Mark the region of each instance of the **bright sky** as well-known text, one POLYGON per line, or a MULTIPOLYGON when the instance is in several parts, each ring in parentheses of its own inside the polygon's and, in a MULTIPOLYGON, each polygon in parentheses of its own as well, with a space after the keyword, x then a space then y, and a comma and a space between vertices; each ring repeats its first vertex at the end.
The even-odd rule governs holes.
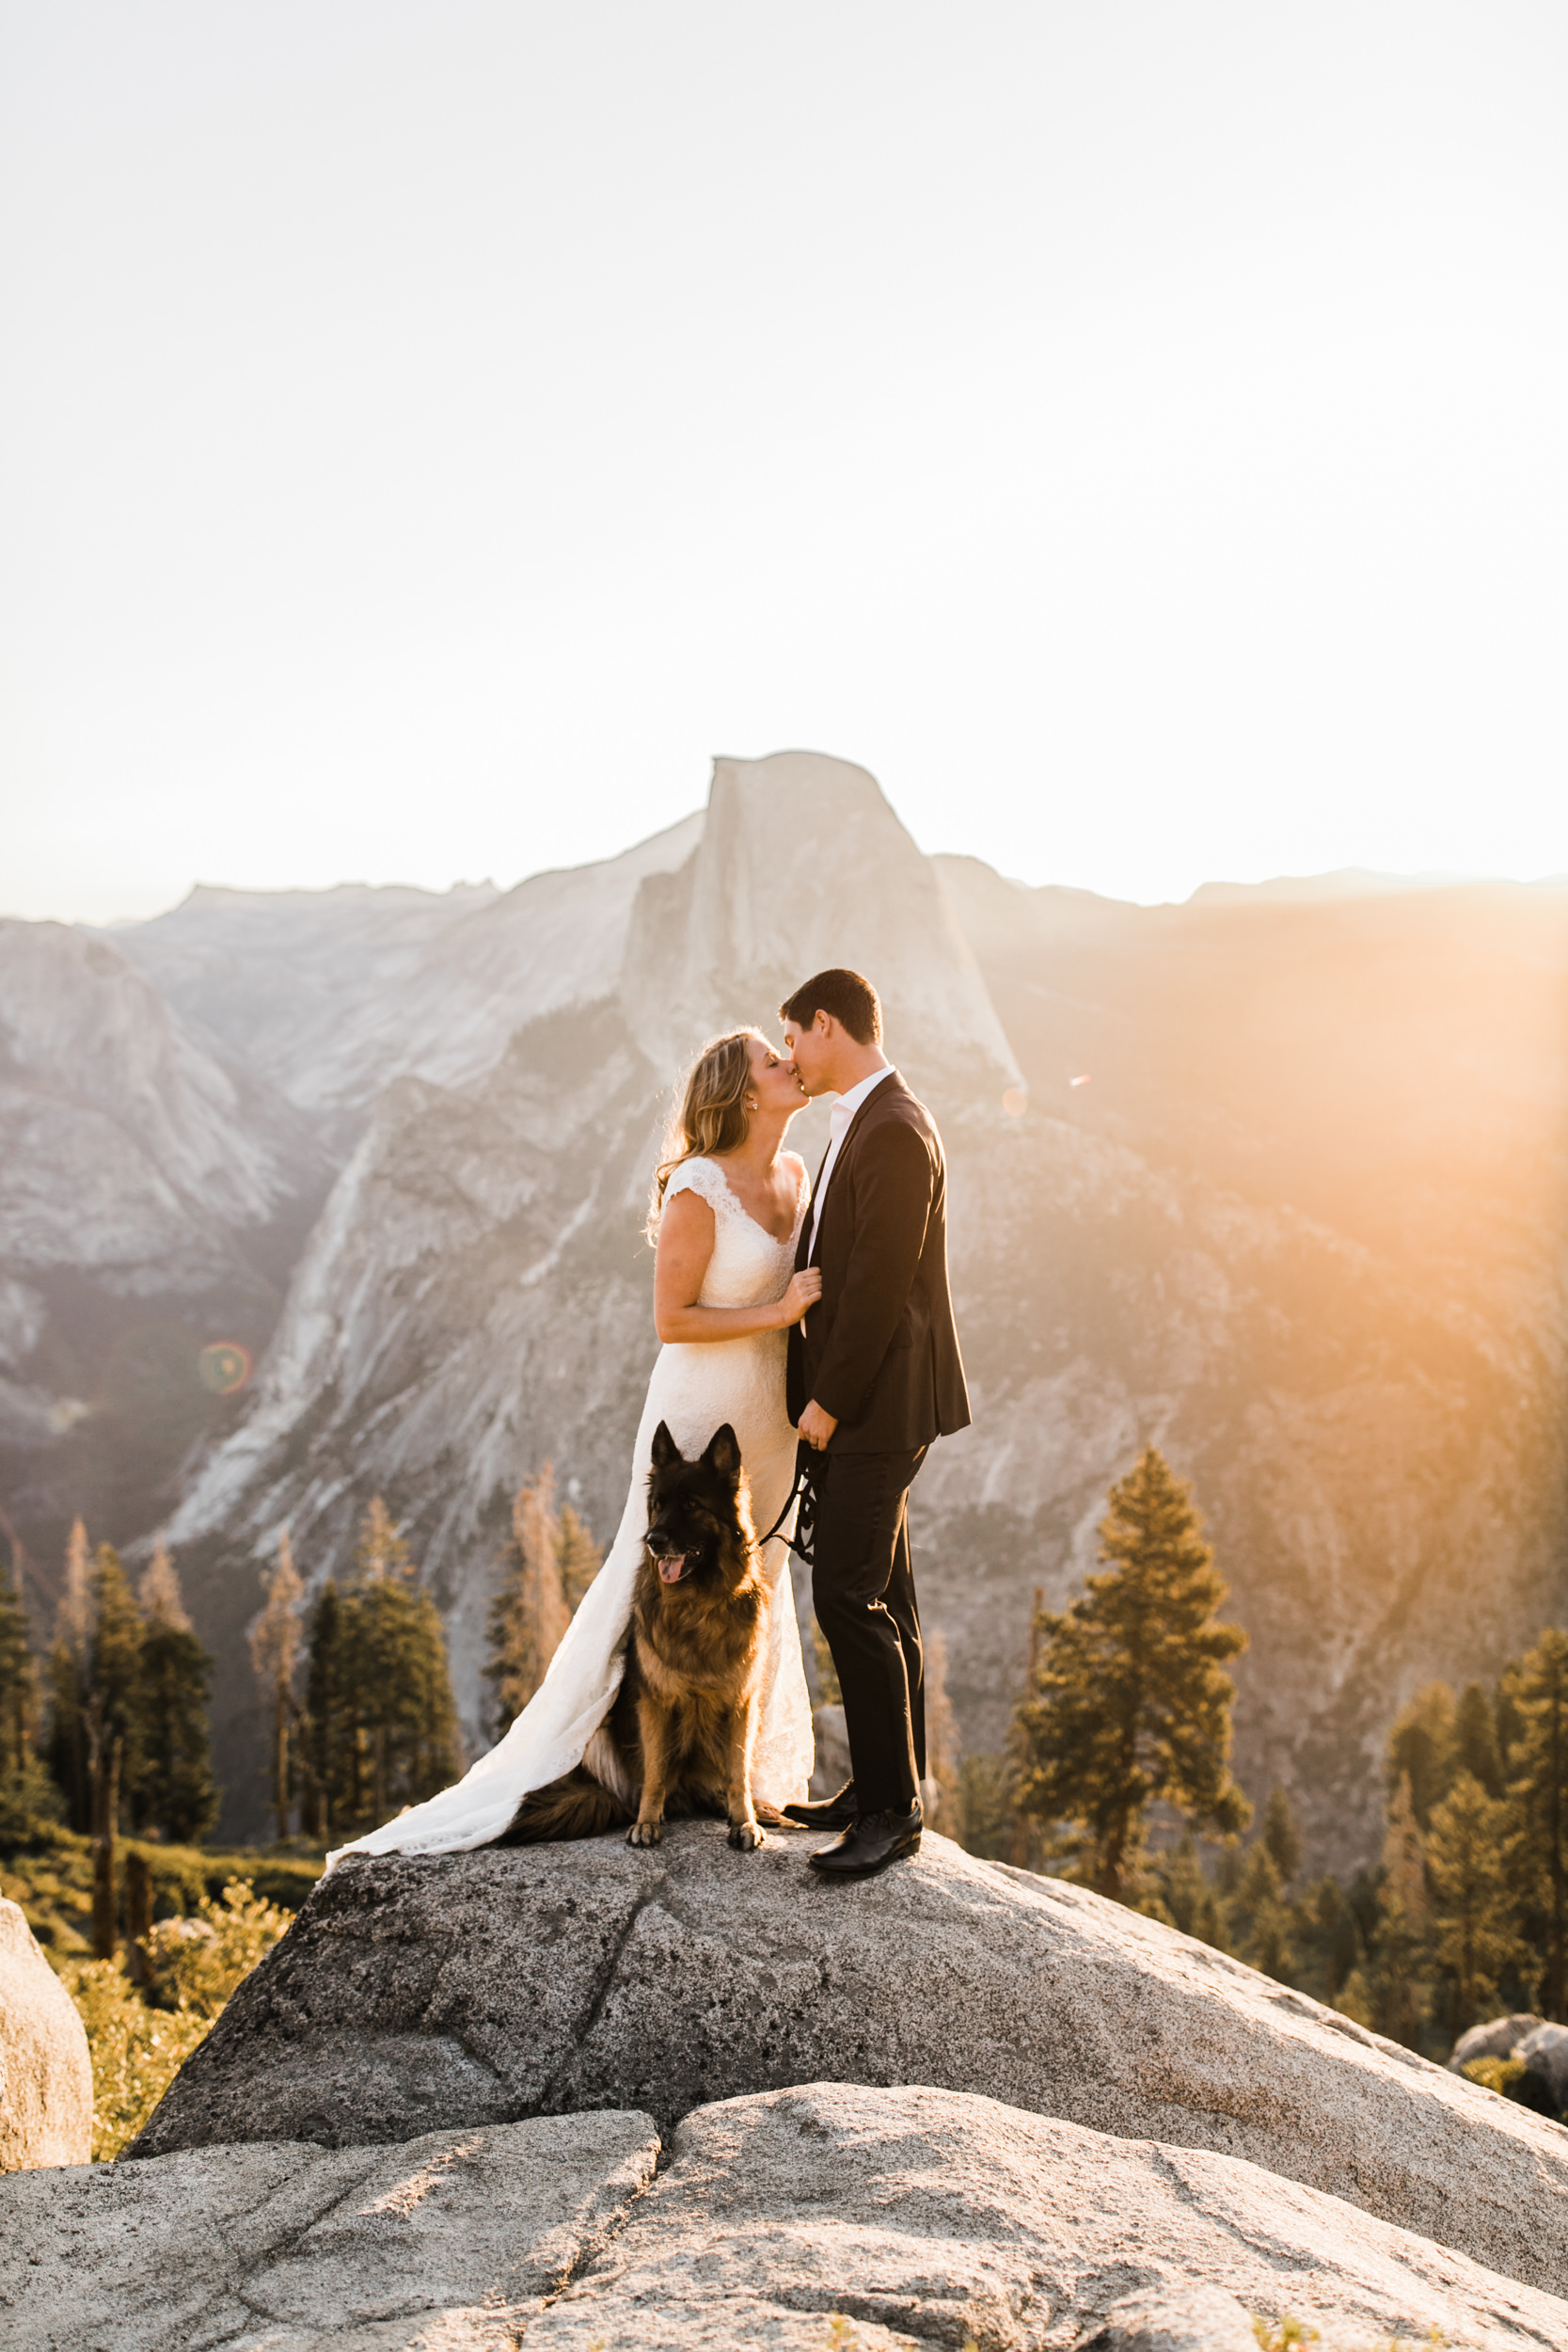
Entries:
POLYGON ((251 886, 496 877, 610 854, 702 802, 711 755, 814 746, 869 765, 924 848, 970 850, 1012 873, 1139 898, 1339 865, 1537 875, 1568 869, 1568 17, 1558 0, 657 0, 5 1, 0 65, 0 909, 94 920, 153 913, 200 879, 251 886))

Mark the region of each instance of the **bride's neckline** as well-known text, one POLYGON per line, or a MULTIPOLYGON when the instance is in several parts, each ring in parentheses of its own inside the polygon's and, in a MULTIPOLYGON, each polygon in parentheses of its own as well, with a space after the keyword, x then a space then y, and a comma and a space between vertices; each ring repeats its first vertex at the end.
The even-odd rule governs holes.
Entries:
POLYGON ((718 1173, 736 1209, 778 1249, 789 1249, 800 1232, 801 1183, 797 1182, 796 1209, 789 1234, 777 1237, 746 1205, 731 1183, 721 1161, 711 1154, 703 1155, 718 1173))

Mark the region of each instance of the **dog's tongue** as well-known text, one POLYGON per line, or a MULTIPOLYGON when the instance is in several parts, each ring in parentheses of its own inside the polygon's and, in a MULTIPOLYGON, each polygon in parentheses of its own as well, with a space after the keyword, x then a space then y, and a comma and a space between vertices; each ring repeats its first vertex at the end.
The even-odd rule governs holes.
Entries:
POLYGON ((661 1579, 669 1584, 680 1581, 686 1565, 686 1554, 670 1557, 663 1557, 658 1560, 658 1568, 661 1579))

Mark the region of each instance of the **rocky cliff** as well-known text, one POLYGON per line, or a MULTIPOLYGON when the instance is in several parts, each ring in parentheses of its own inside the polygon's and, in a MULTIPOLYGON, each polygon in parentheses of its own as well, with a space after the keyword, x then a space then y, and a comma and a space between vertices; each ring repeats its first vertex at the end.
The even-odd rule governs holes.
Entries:
POLYGON ((825 2079, 974 2092, 1101 2132, 1246 2158, 1547 2290, 1568 2276, 1568 2134, 1201 1945, 1082 1889, 976 1861, 932 1834, 916 1860, 847 1890, 811 1879, 802 1834, 772 1833, 761 1851, 737 1862, 719 1824, 683 1823, 654 1851, 630 1851, 620 1836, 446 1857, 345 1861, 235 1997, 131 2149, 137 2158, 251 2137, 342 2145, 569 2111, 639 2106, 668 2129, 702 2102, 825 2079))
MULTIPOLYGON (((960 1723, 972 1744, 998 1744, 1022 1667, 1032 1591, 1063 1600, 1090 1563, 1105 1486, 1151 1438, 1195 1480, 1252 1647, 1239 1666, 1238 1768, 1259 1798, 1277 1776, 1297 1793, 1318 1859, 1354 1864, 1376 1837, 1376 1746, 1392 1710, 1419 1680, 1491 1671, 1563 1609, 1568 1147, 1568 894, 1480 888, 1280 900, 1249 894, 1149 910, 1011 883, 969 859, 923 857, 863 770, 793 754, 717 764, 708 811, 618 860, 494 893, 201 894, 170 915, 114 938, 216 1072, 247 1071, 259 1109, 235 1119, 226 1200, 250 1200, 276 1110, 338 1166, 258 1375, 181 1471, 175 1535, 201 1623, 227 1661, 218 1710, 236 1826, 259 1818, 255 1709, 239 1637, 281 1520, 313 1576, 344 1563, 357 1510, 379 1488, 403 1518, 448 1613, 462 1701, 475 1733, 482 1626, 513 1487, 549 1458, 601 1536, 618 1521, 637 1407, 655 1348, 641 1219, 647 1174, 674 1073, 695 1042, 721 1022, 770 1018, 785 986, 825 961, 863 963, 886 995, 891 1050, 942 1119, 952 1167, 955 1277, 976 1425, 935 1453, 915 1491, 916 1548, 928 1614, 946 1630, 960 1723)), ((83 1370, 80 1474, 107 1534, 145 1534, 146 1501, 115 1502, 117 1409, 83 1370)), ((48 1558, 55 1522, 34 1511, 23 1533, 48 1558)), ((822 1142, 819 1109, 796 1126, 809 1160, 822 1142)))

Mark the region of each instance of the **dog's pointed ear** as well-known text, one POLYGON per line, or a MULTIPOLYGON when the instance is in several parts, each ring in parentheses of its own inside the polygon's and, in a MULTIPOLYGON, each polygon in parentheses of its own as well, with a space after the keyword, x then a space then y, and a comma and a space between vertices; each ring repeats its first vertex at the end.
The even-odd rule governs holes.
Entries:
POLYGON ((738 1483, 741 1467, 741 1452, 733 1426, 726 1422, 715 1433, 704 1454, 705 1465, 732 1485, 738 1483))
POLYGON ((682 1458, 666 1423, 662 1420, 655 1431, 652 1442, 652 1460, 654 1468, 657 1470, 665 1470, 673 1462, 682 1458))

